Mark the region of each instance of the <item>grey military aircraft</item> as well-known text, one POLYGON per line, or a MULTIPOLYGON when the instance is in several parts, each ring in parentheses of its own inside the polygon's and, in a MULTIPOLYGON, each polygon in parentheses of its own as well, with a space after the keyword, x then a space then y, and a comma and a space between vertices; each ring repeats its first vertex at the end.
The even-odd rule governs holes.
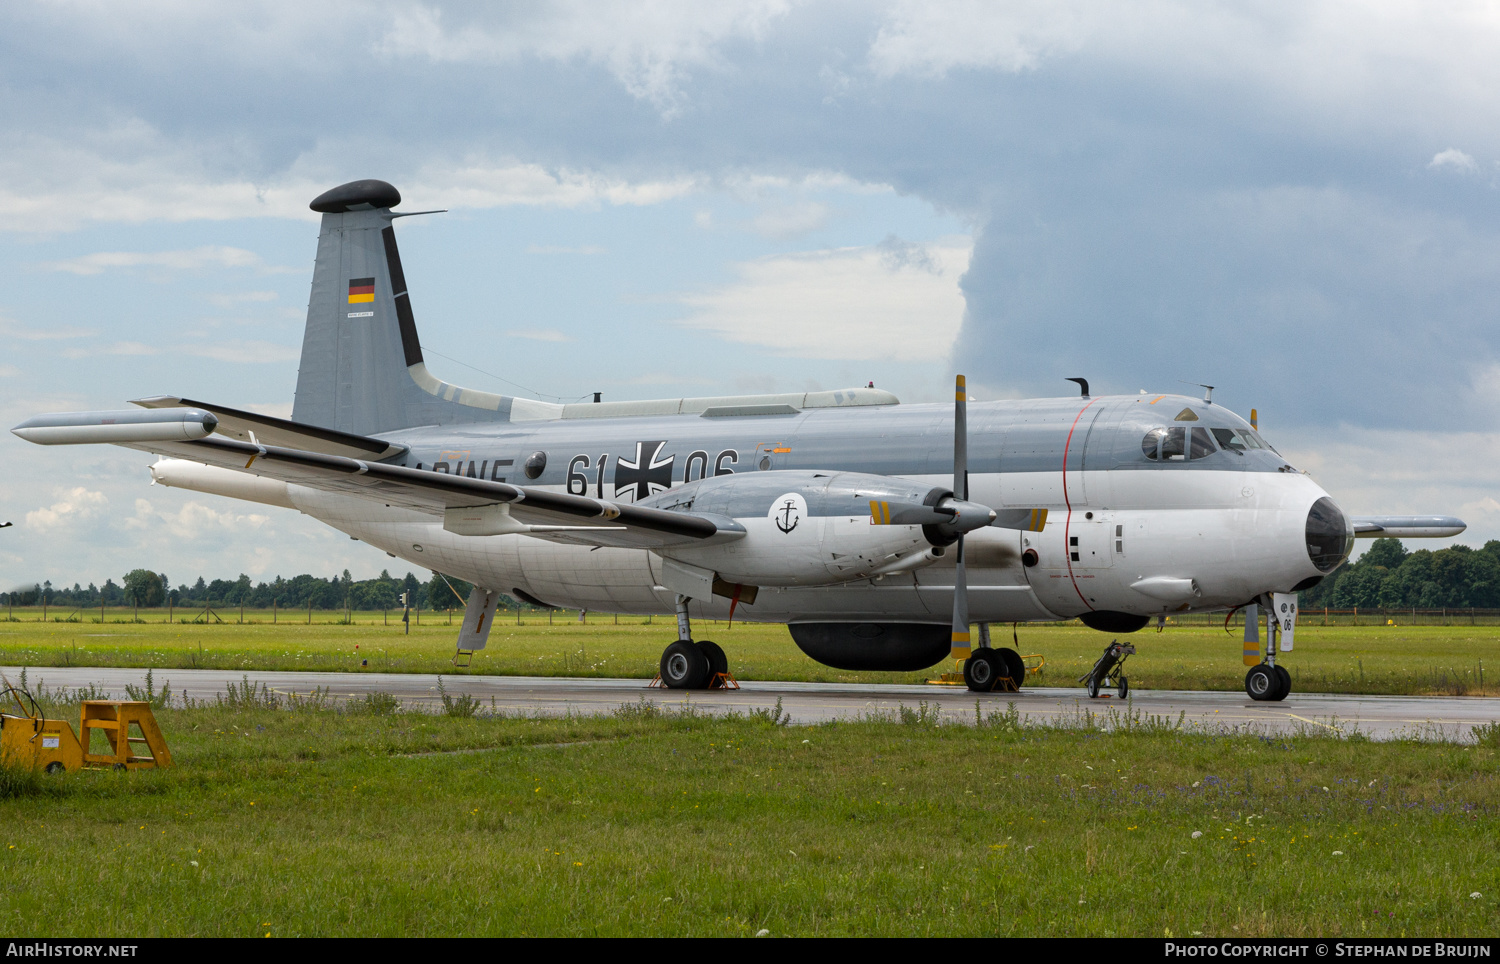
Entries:
POLYGON ((502 593, 531 604, 678 617, 659 664, 667 687, 698 688, 723 682, 730 668, 722 646, 692 636, 693 618, 783 622, 808 657, 844 669, 917 670, 951 657, 964 660, 964 679, 975 691, 1024 683, 1026 668, 1014 649, 989 646, 989 623, 1076 619, 1105 633, 1130 633, 1168 615, 1259 606, 1271 611, 1265 657, 1247 672, 1246 691, 1257 700, 1283 700, 1291 688, 1275 640, 1291 640, 1296 596, 1345 563, 1357 536, 1455 536, 1465 524, 1450 517, 1350 518, 1311 477, 1289 464, 1248 421, 1205 398, 1171 394, 1093 397, 1082 378, 1080 396, 971 404, 960 375, 953 404, 906 404, 874 387, 786 394, 553 404, 467 389, 438 379, 426 366, 394 231, 400 195, 390 183, 365 179, 335 187, 310 203, 322 218, 292 417, 288 421, 179 395, 143 398, 130 410, 39 415, 11 431, 40 444, 110 443, 162 455, 150 469, 155 483, 297 510, 397 557, 474 583, 456 648, 467 653, 484 647, 502 593))

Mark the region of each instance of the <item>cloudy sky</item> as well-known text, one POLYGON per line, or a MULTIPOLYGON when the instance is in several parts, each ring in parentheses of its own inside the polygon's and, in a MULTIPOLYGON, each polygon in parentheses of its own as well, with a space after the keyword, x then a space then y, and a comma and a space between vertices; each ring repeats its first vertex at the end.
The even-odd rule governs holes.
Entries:
MULTIPOLYGON (((174 393, 289 414, 317 225, 306 202, 331 185, 366 176, 394 182, 410 210, 449 209, 398 225, 424 347, 438 377, 483 389, 560 400, 830 388, 873 381, 908 401, 936 400, 959 369, 981 399, 1071 393, 1064 376, 1086 375, 1099 393, 1219 385, 1215 398, 1243 413, 1257 406, 1267 435, 1352 511, 1463 514, 1471 543, 1500 537, 1497 318, 1500 290, 1500 14, 1492 4, 1107 2, 480 4, 58 2, 0 6, 0 334, 0 415, 8 426, 37 411, 118 406, 141 395, 174 393)), ((145 565, 173 577, 378 572, 390 559, 291 513, 148 487, 147 457, 118 449, 39 449, 6 434, 1 580, 99 581, 145 565)))

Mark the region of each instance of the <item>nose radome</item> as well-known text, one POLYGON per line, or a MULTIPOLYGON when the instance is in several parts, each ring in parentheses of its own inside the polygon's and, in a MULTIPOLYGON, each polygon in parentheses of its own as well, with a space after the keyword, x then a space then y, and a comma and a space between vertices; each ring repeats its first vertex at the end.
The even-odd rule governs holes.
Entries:
POLYGON ((1325 496, 1317 500, 1310 508, 1305 525, 1305 541, 1310 560, 1320 573, 1332 572, 1347 559, 1353 547, 1354 537, 1353 527, 1348 518, 1331 498, 1325 496))

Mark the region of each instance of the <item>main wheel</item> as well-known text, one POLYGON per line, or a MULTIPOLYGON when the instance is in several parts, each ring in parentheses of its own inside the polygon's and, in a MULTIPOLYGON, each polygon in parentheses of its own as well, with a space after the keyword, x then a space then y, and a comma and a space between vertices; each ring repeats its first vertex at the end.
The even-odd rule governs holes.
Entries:
POLYGON ((665 648, 659 666, 661 680, 669 689, 701 689, 707 684, 709 677, 709 662, 703 651, 691 641, 679 640, 665 648))
POLYGON ((963 670, 964 679, 969 689, 976 692, 989 692, 993 690, 998 678, 1004 671, 1002 667, 1003 661, 995 649, 985 648, 973 649, 970 656, 965 662, 963 670))
POLYGON ((1014 649, 1006 648, 1001 648, 996 651, 1003 658, 1006 669, 1006 673, 1010 678, 1017 689, 1024 685, 1026 677, 1026 667, 1023 659, 1014 649))
POLYGON ((1086 692, 1089 699, 1094 699, 1098 698, 1100 691, 1100 685, 1099 681, 1092 673, 1087 679, 1085 683, 1086 692))
POLYGON ((707 640, 699 640, 696 644, 707 660, 709 667, 708 680, 710 684, 717 678, 717 674, 728 673, 728 663, 727 656, 721 647, 713 641, 707 640))
POLYGON ((1251 668, 1247 673, 1245 679, 1245 689, 1248 695, 1255 701, 1274 701, 1278 699, 1281 686, 1281 682, 1274 668, 1262 663, 1251 668))
POLYGON ((1280 684, 1278 695, 1273 699, 1276 701, 1284 700, 1290 693, 1292 686, 1291 678, 1288 670, 1284 667, 1278 664, 1274 668, 1280 684))

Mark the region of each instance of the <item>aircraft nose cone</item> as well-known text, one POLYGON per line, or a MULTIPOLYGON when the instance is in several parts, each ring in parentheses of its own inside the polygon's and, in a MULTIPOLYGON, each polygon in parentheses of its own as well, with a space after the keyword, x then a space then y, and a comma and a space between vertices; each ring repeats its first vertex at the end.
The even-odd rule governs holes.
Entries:
POLYGON ((1353 527, 1348 518, 1331 498, 1325 496, 1317 500, 1310 508, 1305 525, 1305 540, 1308 554, 1314 566, 1322 573, 1331 572, 1345 561, 1353 547, 1354 537, 1353 527))

